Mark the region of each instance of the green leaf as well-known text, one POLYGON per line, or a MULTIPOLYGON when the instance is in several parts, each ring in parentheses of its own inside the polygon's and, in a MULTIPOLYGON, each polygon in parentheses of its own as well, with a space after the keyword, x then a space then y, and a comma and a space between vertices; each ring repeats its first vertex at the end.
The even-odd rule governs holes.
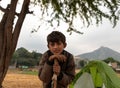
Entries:
POLYGON ((103 81, 101 76, 100 73, 97 73, 95 79, 96 77, 95 82, 95 87, 98 88, 96 87, 101 87, 102 88, 103 84, 103 81))
POLYGON ((104 84, 105 88, 120 88, 120 79, 111 67, 108 66, 105 62, 96 60, 95 61, 91 61, 83 68, 82 68, 80 72, 76 74, 78 75, 75 76, 75 78, 72 83, 70 88, 74 88, 74 86, 79 78, 84 74, 87 72, 88 73, 92 76, 93 81, 96 88, 98 87, 102 87, 104 84))
POLYGON ((93 79, 94 85, 95 83, 97 71, 95 65, 94 67, 90 67, 90 72, 93 79))

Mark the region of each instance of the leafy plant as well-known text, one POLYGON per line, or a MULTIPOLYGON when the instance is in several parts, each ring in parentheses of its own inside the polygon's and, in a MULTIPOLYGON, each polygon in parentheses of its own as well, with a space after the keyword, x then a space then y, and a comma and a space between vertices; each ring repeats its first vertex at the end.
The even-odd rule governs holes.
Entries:
MULTIPOLYGON (((104 84, 105 88, 120 88, 120 80, 116 73, 114 72, 112 68, 108 66, 105 62, 96 60, 95 61, 91 61, 78 73, 77 73, 75 78, 71 84, 70 83, 70 88, 74 88, 74 86, 79 78, 85 73, 87 72, 88 73, 91 75, 94 85, 94 88, 102 88, 104 84)), ((81 83, 78 84, 81 85, 81 83)))

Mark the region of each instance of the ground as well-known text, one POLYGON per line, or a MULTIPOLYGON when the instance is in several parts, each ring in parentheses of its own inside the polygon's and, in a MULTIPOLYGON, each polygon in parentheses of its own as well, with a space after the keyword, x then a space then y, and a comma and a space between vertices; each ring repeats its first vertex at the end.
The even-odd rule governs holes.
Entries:
POLYGON ((37 75, 31 75, 25 74, 21 74, 17 72, 8 72, 3 82, 3 87, 6 88, 42 88, 42 84, 40 80, 39 80, 37 75))
MULTIPOLYGON (((16 71, 8 71, 8 72, 3 82, 3 88, 42 88, 42 84, 37 75, 36 72, 32 72, 32 75, 31 73, 27 71, 26 73, 22 71, 23 72, 19 71, 15 70, 16 71)), ((120 77, 120 74, 118 74, 118 77, 120 77)), ((76 72, 78 72, 77 70, 76 72)))

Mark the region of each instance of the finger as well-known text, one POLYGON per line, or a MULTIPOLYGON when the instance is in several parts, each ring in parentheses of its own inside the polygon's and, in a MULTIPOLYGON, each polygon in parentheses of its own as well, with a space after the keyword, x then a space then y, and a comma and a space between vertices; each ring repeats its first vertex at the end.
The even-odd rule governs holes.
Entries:
POLYGON ((66 57, 64 55, 60 55, 61 61, 64 62, 66 61, 66 57))

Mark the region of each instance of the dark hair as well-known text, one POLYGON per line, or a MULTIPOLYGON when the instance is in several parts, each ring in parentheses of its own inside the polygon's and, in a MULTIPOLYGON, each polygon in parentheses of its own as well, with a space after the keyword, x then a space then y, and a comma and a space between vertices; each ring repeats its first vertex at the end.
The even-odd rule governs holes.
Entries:
POLYGON ((60 42, 60 41, 65 44, 66 42, 66 38, 64 34, 58 31, 55 31, 51 32, 47 37, 47 41, 49 45, 49 42, 60 42))

